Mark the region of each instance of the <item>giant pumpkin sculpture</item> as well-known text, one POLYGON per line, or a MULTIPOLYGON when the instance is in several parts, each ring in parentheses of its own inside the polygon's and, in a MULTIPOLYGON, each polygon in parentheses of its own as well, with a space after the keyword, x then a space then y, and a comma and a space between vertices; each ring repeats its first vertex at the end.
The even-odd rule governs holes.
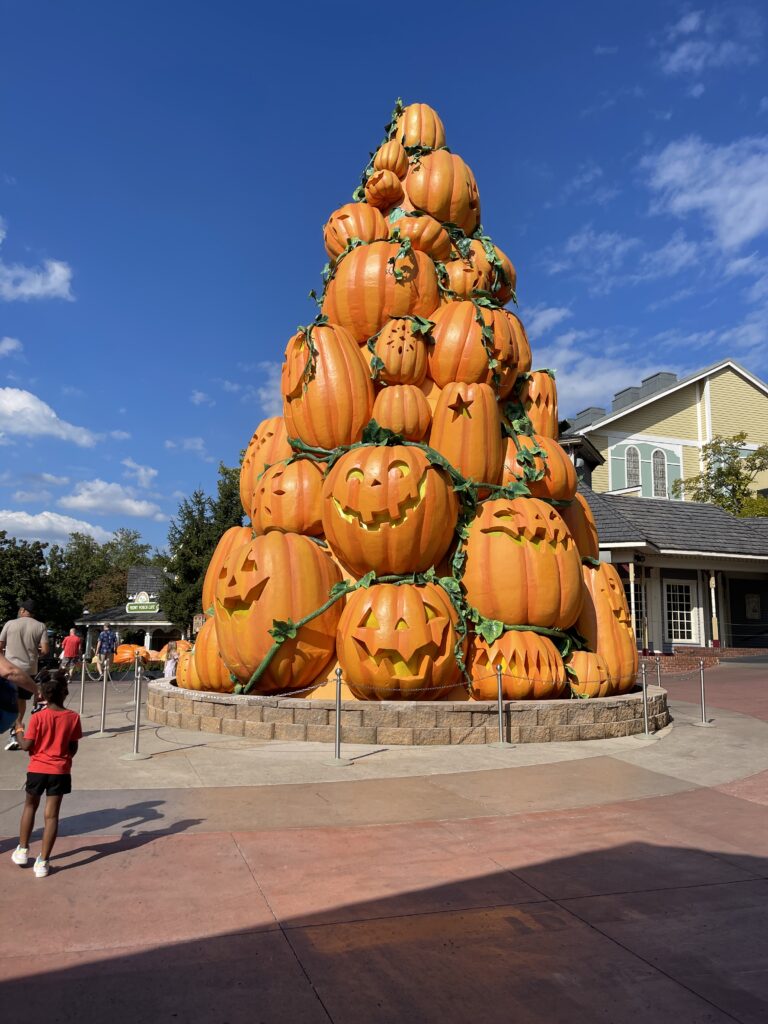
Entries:
POLYGON ((472 700, 494 699, 499 668, 505 698, 521 700, 603 696, 632 687, 638 660, 620 579, 612 566, 599 565, 597 530, 568 457, 558 444, 557 390, 552 372, 532 370, 531 347, 522 322, 506 303, 516 301, 517 269, 480 225, 480 196, 474 176, 462 157, 447 148, 444 124, 431 106, 399 105, 352 198, 329 215, 322 233, 330 261, 325 270, 320 314, 287 342, 281 381, 283 411, 258 425, 243 460, 239 490, 250 525, 231 527, 213 553, 202 592, 207 619, 193 654, 179 662, 179 686, 270 695, 312 693, 339 664, 349 693, 359 700, 454 700, 459 689, 472 700))

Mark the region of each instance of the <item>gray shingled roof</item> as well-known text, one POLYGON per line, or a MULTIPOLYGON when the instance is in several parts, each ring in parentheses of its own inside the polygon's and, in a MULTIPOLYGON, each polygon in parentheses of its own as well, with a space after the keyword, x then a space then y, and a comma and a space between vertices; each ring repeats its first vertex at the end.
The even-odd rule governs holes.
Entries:
POLYGON ((164 571, 159 567, 134 566, 128 569, 126 589, 126 596, 130 597, 140 592, 144 591, 150 594, 159 595, 164 581, 164 571))
POLYGON ((647 543, 660 550, 686 552, 709 552, 733 556, 743 555, 768 556, 768 528, 755 527, 752 520, 740 519, 711 504, 596 493, 580 485, 580 489, 592 509, 602 546, 621 543, 647 543))

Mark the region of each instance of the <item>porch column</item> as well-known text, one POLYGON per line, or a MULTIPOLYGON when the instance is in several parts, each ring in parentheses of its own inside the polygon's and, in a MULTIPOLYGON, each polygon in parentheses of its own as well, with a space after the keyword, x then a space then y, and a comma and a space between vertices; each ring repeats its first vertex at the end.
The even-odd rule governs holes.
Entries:
POLYGON ((716 574, 714 570, 710 570, 709 575, 709 582, 711 605, 711 618, 712 640, 713 647, 720 648, 719 622, 717 614, 717 595, 716 591, 717 585, 716 578, 716 574))
POLYGON ((152 641, 154 630, 146 630, 144 640, 144 647, 148 650, 152 649, 151 648, 152 641))
MULTIPOLYGON (((635 586, 635 564, 633 558, 629 563, 629 581, 631 621, 633 632, 636 630, 636 617, 635 613, 636 609, 635 586)), ((638 638, 643 644, 643 638, 635 637, 637 643, 638 638)))

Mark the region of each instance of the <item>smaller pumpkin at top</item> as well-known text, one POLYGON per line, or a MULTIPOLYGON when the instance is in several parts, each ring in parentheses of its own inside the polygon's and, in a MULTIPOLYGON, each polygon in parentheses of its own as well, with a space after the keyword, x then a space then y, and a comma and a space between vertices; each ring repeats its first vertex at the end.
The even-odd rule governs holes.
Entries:
POLYGON ((411 384, 420 385, 426 376, 428 355, 426 332, 421 329, 425 321, 416 321, 408 317, 393 317, 369 343, 368 347, 383 365, 378 368, 377 378, 388 384, 411 384))
POLYGON ((525 481, 532 496, 559 501, 571 501, 576 493, 578 483, 574 464, 556 440, 540 435, 530 436, 521 434, 514 438, 509 438, 507 442, 502 481, 503 486, 515 481, 525 481), (539 479, 527 479, 525 471, 527 466, 539 479))
POLYGON ((391 137, 406 147, 418 147, 424 149, 434 149, 444 146, 446 142, 444 126, 441 119, 435 110, 427 104, 415 103, 407 106, 398 114, 391 132, 391 137))
POLYGON ((374 170, 365 184, 365 196, 368 204, 382 210, 388 210, 399 203, 404 197, 403 187, 399 178, 394 171, 388 169, 374 170))
POLYGON ((333 212, 324 227, 324 245, 331 259, 336 259, 345 249, 354 237, 365 243, 386 239, 389 233, 388 226, 381 212, 372 205, 365 203, 348 203, 333 212))
POLYGON ((374 170, 388 170, 394 173, 399 179, 403 179, 407 173, 409 164, 407 155, 402 145, 397 140, 393 139, 381 145, 374 157, 373 164, 374 170))

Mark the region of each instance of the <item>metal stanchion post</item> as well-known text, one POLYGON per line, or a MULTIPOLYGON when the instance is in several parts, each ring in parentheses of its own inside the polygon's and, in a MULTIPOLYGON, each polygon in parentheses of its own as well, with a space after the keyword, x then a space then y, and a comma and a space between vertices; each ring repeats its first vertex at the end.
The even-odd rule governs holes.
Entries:
POLYGON ((497 689, 498 738, 498 742, 494 746, 504 747, 511 746, 510 742, 505 740, 504 735, 503 687, 502 680, 502 669, 501 664, 496 666, 497 689))
POLYGON ((336 677, 335 720, 335 755, 333 760, 325 763, 335 766, 351 765, 353 762, 349 759, 341 758, 341 698, 342 672, 341 668, 337 668, 335 673, 336 677))
POLYGON ((704 667, 704 660, 700 658, 699 666, 700 682, 701 704, 701 721, 692 723, 696 726, 701 727, 713 727, 715 724, 707 719, 705 692, 704 667))
POLYGON ((82 718, 84 709, 84 697, 86 674, 86 664, 85 655, 83 653, 81 665, 81 686, 79 698, 79 713, 82 718))
POLYGON ((650 736, 648 706, 647 680, 646 675, 646 665, 643 661, 641 668, 642 686, 643 716, 644 724, 644 734, 646 737, 650 736))
POLYGON ((93 734, 93 738, 113 738, 115 734, 105 731, 107 702, 108 680, 108 662, 106 659, 103 664, 102 679, 102 700, 101 711, 100 728, 98 732, 93 734))
POLYGON ((660 657, 656 656, 655 660, 656 664, 656 683, 658 687, 661 687, 661 680, 660 675, 661 677, 660 666, 660 657))
POLYGON ((132 752, 121 755, 121 759, 126 760, 140 760, 149 759, 151 755, 139 752, 142 689, 143 675, 142 667, 138 654, 135 661, 134 719, 134 740, 132 752))

